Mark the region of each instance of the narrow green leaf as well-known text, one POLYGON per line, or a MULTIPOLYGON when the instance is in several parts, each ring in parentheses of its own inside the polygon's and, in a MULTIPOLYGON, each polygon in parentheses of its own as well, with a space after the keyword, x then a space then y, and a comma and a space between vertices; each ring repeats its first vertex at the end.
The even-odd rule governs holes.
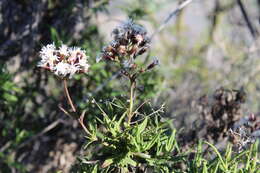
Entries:
POLYGON ((237 161, 234 165, 233 173, 237 173, 238 162, 237 164, 237 161))
POLYGON ((127 111, 123 113, 123 114, 117 122, 116 125, 117 130, 120 131, 121 131, 121 125, 124 119, 127 114, 127 111))
POLYGON ((166 148, 165 146, 167 152, 172 152, 173 148, 174 150, 174 146, 175 142, 174 144, 175 138, 176 130, 173 130, 172 134, 171 135, 166 144, 166 148))
POLYGON ((113 158, 109 158, 108 160, 107 158, 101 166, 103 168, 105 168, 109 166, 113 163, 113 158))
MULTIPOLYGON (((141 147, 140 146, 137 142, 135 137, 132 137, 132 141, 134 144, 138 152, 142 151, 141 150, 141 147)), ((134 152, 136 152, 135 150, 134 152)))
POLYGON ((134 153, 134 155, 135 155, 142 158, 146 159, 150 159, 152 157, 148 154, 142 153, 138 152, 140 153, 134 153))
POLYGON ((138 124, 138 127, 137 134, 141 134, 145 129, 147 125, 148 120, 147 116, 139 126, 138 124))
POLYGON ((228 170, 226 166, 225 162, 224 162, 222 157, 218 150, 215 146, 211 144, 206 141, 204 142, 209 145, 214 151, 217 155, 221 162, 223 167, 225 170, 225 171, 228 170))
POLYGON ((4 93, 3 96, 3 98, 9 102, 16 102, 18 100, 17 97, 8 93, 4 93))
POLYGON ((56 43, 54 44, 58 45, 60 40, 61 40, 59 35, 57 31, 54 27, 50 27, 51 39, 56 43))
POLYGON ((155 136, 153 138, 145 147, 145 150, 149 150, 152 146, 153 148, 153 146, 157 141, 160 135, 160 133, 155 136))
POLYGON ((225 162, 226 160, 226 164, 227 166, 230 162, 232 158, 231 157, 232 151, 232 147, 229 143, 226 148, 225 159, 226 157, 225 162))
POLYGON ((207 165, 206 161, 203 161, 203 169, 202 173, 208 173, 207 166, 207 165))
POLYGON ((126 163, 135 167, 136 167, 137 164, 136 161, 135 161, 129 157, 126 157, 124 160, 126 163))
POLYGON ((213 173, 217 173, 219 167, 219 163, 221 162, 217 162, 217 164, 216 164, 214 169, 213 172, 213 173))
POLYGON ((98 169, 98 165, 94 165, 96 166, 92 169, 91 173, 97 173, 98 169))

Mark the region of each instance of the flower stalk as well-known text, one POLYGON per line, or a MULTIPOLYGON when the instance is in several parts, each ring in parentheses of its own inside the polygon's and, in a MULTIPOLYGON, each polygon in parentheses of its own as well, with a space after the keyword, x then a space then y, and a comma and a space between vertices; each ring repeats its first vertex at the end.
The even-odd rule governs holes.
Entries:
POLYGON ((130 78, 130 84, 131 82, 130 89, 130 100, 129 109, 128 120, 128 124, 132 123, 131 122, 132 116, 133 118, 133 113, 134 99, 134 92, 136 84, 135 80, 131 80, 130 78))
MULTIPOLYGON (((73 112, 75 113, 76 111, 76 109, 70 96, 67 85, 67 80, 65 79, 63 80, 64 90, 65 94, 69 104, 71 107, 73 112)), ((83 111, 80 117, 77 119, 81 126, 87 134, 91 136, 91 133, 90 132, 84 124, 84 118, 86 111, 83 111)), ((70 114, 61 107, 59 108, 65 113, 71 116, 70 114)))
POLYGON ((71 107, 73 112, 76 112, 76 109, 70 96, 67 85, 67 80, 65 79, 63 80, 64 90, 65 94, 69 104, 70 104, 71 107))
MULTIPOLYGON (((74 74, 87 73, 89 68, 88 60, 88 56, 87 56, 85 51, 78 47, 69 47, 63 44, 59 47, 57 47, 53 44, 49 44, 46 46, 42 47, 40 54, 41 60, 38 64, 38 68, 39 67, 52 72, 53 73, 61 79, 62 79, 64 90, 65 95, 67 99, 67 101, 70 106, 72 110, 73 111, 66 111, 60 104, 59 106, 60 110, 64 112, 65 114, 75 118, 76 116, 77 118, 76 113, 78 113, 70 96, 68 89, 67 80, 73 77, 74 74)), ((83 111, 80 117, 77 119, 80 124, 86 133, 91 136, 90 132, 84 124, 84 119, 85 111, 83 111)))

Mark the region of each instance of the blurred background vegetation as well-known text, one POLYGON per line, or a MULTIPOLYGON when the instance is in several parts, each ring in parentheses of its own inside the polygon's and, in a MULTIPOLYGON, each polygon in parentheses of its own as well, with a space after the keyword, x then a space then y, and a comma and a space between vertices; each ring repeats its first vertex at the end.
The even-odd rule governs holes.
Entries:
MULTIPOLYGON (((58 104, 64 102, 63 89, 59 80, 36 67, 39 60, 38 52, 42 46, 54 42, 58 44, 63 43, 73 46, 79 46, 85 49, 90 57, 89 62, 92 65, 89 74, 77 76, 69 82, 69 89, 76 104, 81 109, 87 109, 88 115, 86 119, 90 120, 99 113, 92 108, 91 97, 102 103, 117 97, 126 97, 127 87, 126 81, 117 75, 117 68, 104 62, 95 63, 101 49, 110 39, 112 29, 120 23, 130 18, 146 27, 150 35, 155 32, 167 17, 182 2, 178 0, 56 0, 1 0, 0 5, 0 165, 0 172, 54 172, 60 170, 68 173, 76 160, 76 156, 83 153, 82 146, 84 142, 83 134, 77 122, 63 114, 58 108, 58 104)), ((214 0, 208 1, 194 0, 165 26, 163 30, 155 35, 152 40, 150 53, 143 56, 143 61, 151 62, 151 57, 156 56, 160 61, 160 66, 154 71, 143 76, 137 85, 140 101, 149 99, 155 108, 166 102, 166 112, 164 116, 174 118, 174 127, 189 129, 195 120, 201 117, 196 109, 196 103, 202 95, 212 95, 214 91, 222 86, 232 89, 243 89, 247 94, 246 102, 243 106, 243 117, 253 112, 259 117, 260 81, 259 37, 260 5, 260 0, 214 0)))

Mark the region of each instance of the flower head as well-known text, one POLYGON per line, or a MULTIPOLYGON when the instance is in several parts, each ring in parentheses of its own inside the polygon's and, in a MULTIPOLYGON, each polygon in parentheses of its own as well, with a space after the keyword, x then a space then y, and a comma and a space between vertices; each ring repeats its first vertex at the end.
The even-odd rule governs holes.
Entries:
POLYGON ((62 78, 66 78, 67 77, 71 78, 74 74, 79 73, 84 73, 88 72, 89 66, 87 59, 88 59, 88 56, 86 56, 85 51, 80 48, 76 47, 71 48, 65 45, 61 45, 61 46, 57 48, 54 44, 47 44, 49 45, 43 47, 40 52, 41 61, 39 62, 38 67, 40 67, 48 70, 52 72, 56 75, 62 78))
POLYGON ((135 24, 131 21, 127 21, 114 29, 112 32, 113 40, 108 45, 104 47, 102 52, 101 54, 101 58, 104 59, 113 61, 117 61, 122 63, 126 57, 134 59, 139 55, 144 54, 142 53, 146 52, 149 47, 150 40, 145 29, 142 26, 135 24))

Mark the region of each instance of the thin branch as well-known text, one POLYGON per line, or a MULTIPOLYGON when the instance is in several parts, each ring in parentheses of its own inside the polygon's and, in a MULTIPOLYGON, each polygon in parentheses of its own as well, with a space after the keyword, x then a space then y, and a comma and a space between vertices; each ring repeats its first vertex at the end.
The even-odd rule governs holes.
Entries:
POLYGON ((193 1, 194 0, 187 0, 185 1, 178 6, 177 9, 176 9, 169 14, 168 16, 156 31, 152 34, 151 39, 158 33, 165 28, 167 24, 174 16, 178 15, 181 10, 193 1))
POLYGON ((54 128, 59 124, 63 122, 63 120, 61 119, 59 119, 53 122, 42 130, 41 132, 36 135, 35 135, 29 139, 19 145, 17 148, 18 149, 23 147, 35 140, 42 136, 46 133, 53 129, 54 128))
POLYGON ((257 32, 254 27, 252 23, 249 18, 244 6, 241 0, 237 0, 237 2, 241 11, 245 21, 250 32, 253 38, 256 39, 257 37, 257 32))
POLYGON ((71 117, 72 118, 74 117, 60 105, 58 105, 59 109, 65 114, 71 117))
POLYGON ((75 111, 76 113, 76 109, 73 103, 68 90, 67 85, 67 80, 63 80, 64 87, 64 91, 68 101, 74 113, 75 111))
MULTIPOLYGON (((86 111, 87 110, 84 110, 79 118, 77 119, 81 126, 87 134, 91 136, 91 134, 87 128, 84 124, 84 119, 86 111)), ((59 109, 65 113, 67 115, 73 118, 73 116, 60 105, 58 105, 59 109)))
MULTIPOLYGON (((150 117, 157 114, 165 112, 164 111, 163 112, 164 106, 163 104, 160 108, 153 112, 148 115, 144 115, 145 118, 141 118, 141 119, 135 121, 130 123, 130 124, 134 124, 144 120, 144 119, 148 117, 150 117)), ((136 114, 142 115, 144 114, 139 114, 138 111, 136 114)))
POLYGON ((139 113, 138 112, 138 111, 142 106, 148 102, 149 101, 144 101, 143 103, 139 105, 139 107, 135 110, 133 114, 139 113))
POLYGON ((216 30, 218 22, 219 17, 222 10, 221 9, 219 0, 215 0, 214 11, 212 12, 211 27, 210 25, 209 35, 209 39, 210 37, 209 41, 212 41, 214 36, 214 34, 216 30))
POLYGON ((86 111, 87 110, 84 110, 81 115, 79 119, 78 120, 78 121, 86 133, 91 136, 91 134, 87 128, 84 124, 84 118, 86 111))

